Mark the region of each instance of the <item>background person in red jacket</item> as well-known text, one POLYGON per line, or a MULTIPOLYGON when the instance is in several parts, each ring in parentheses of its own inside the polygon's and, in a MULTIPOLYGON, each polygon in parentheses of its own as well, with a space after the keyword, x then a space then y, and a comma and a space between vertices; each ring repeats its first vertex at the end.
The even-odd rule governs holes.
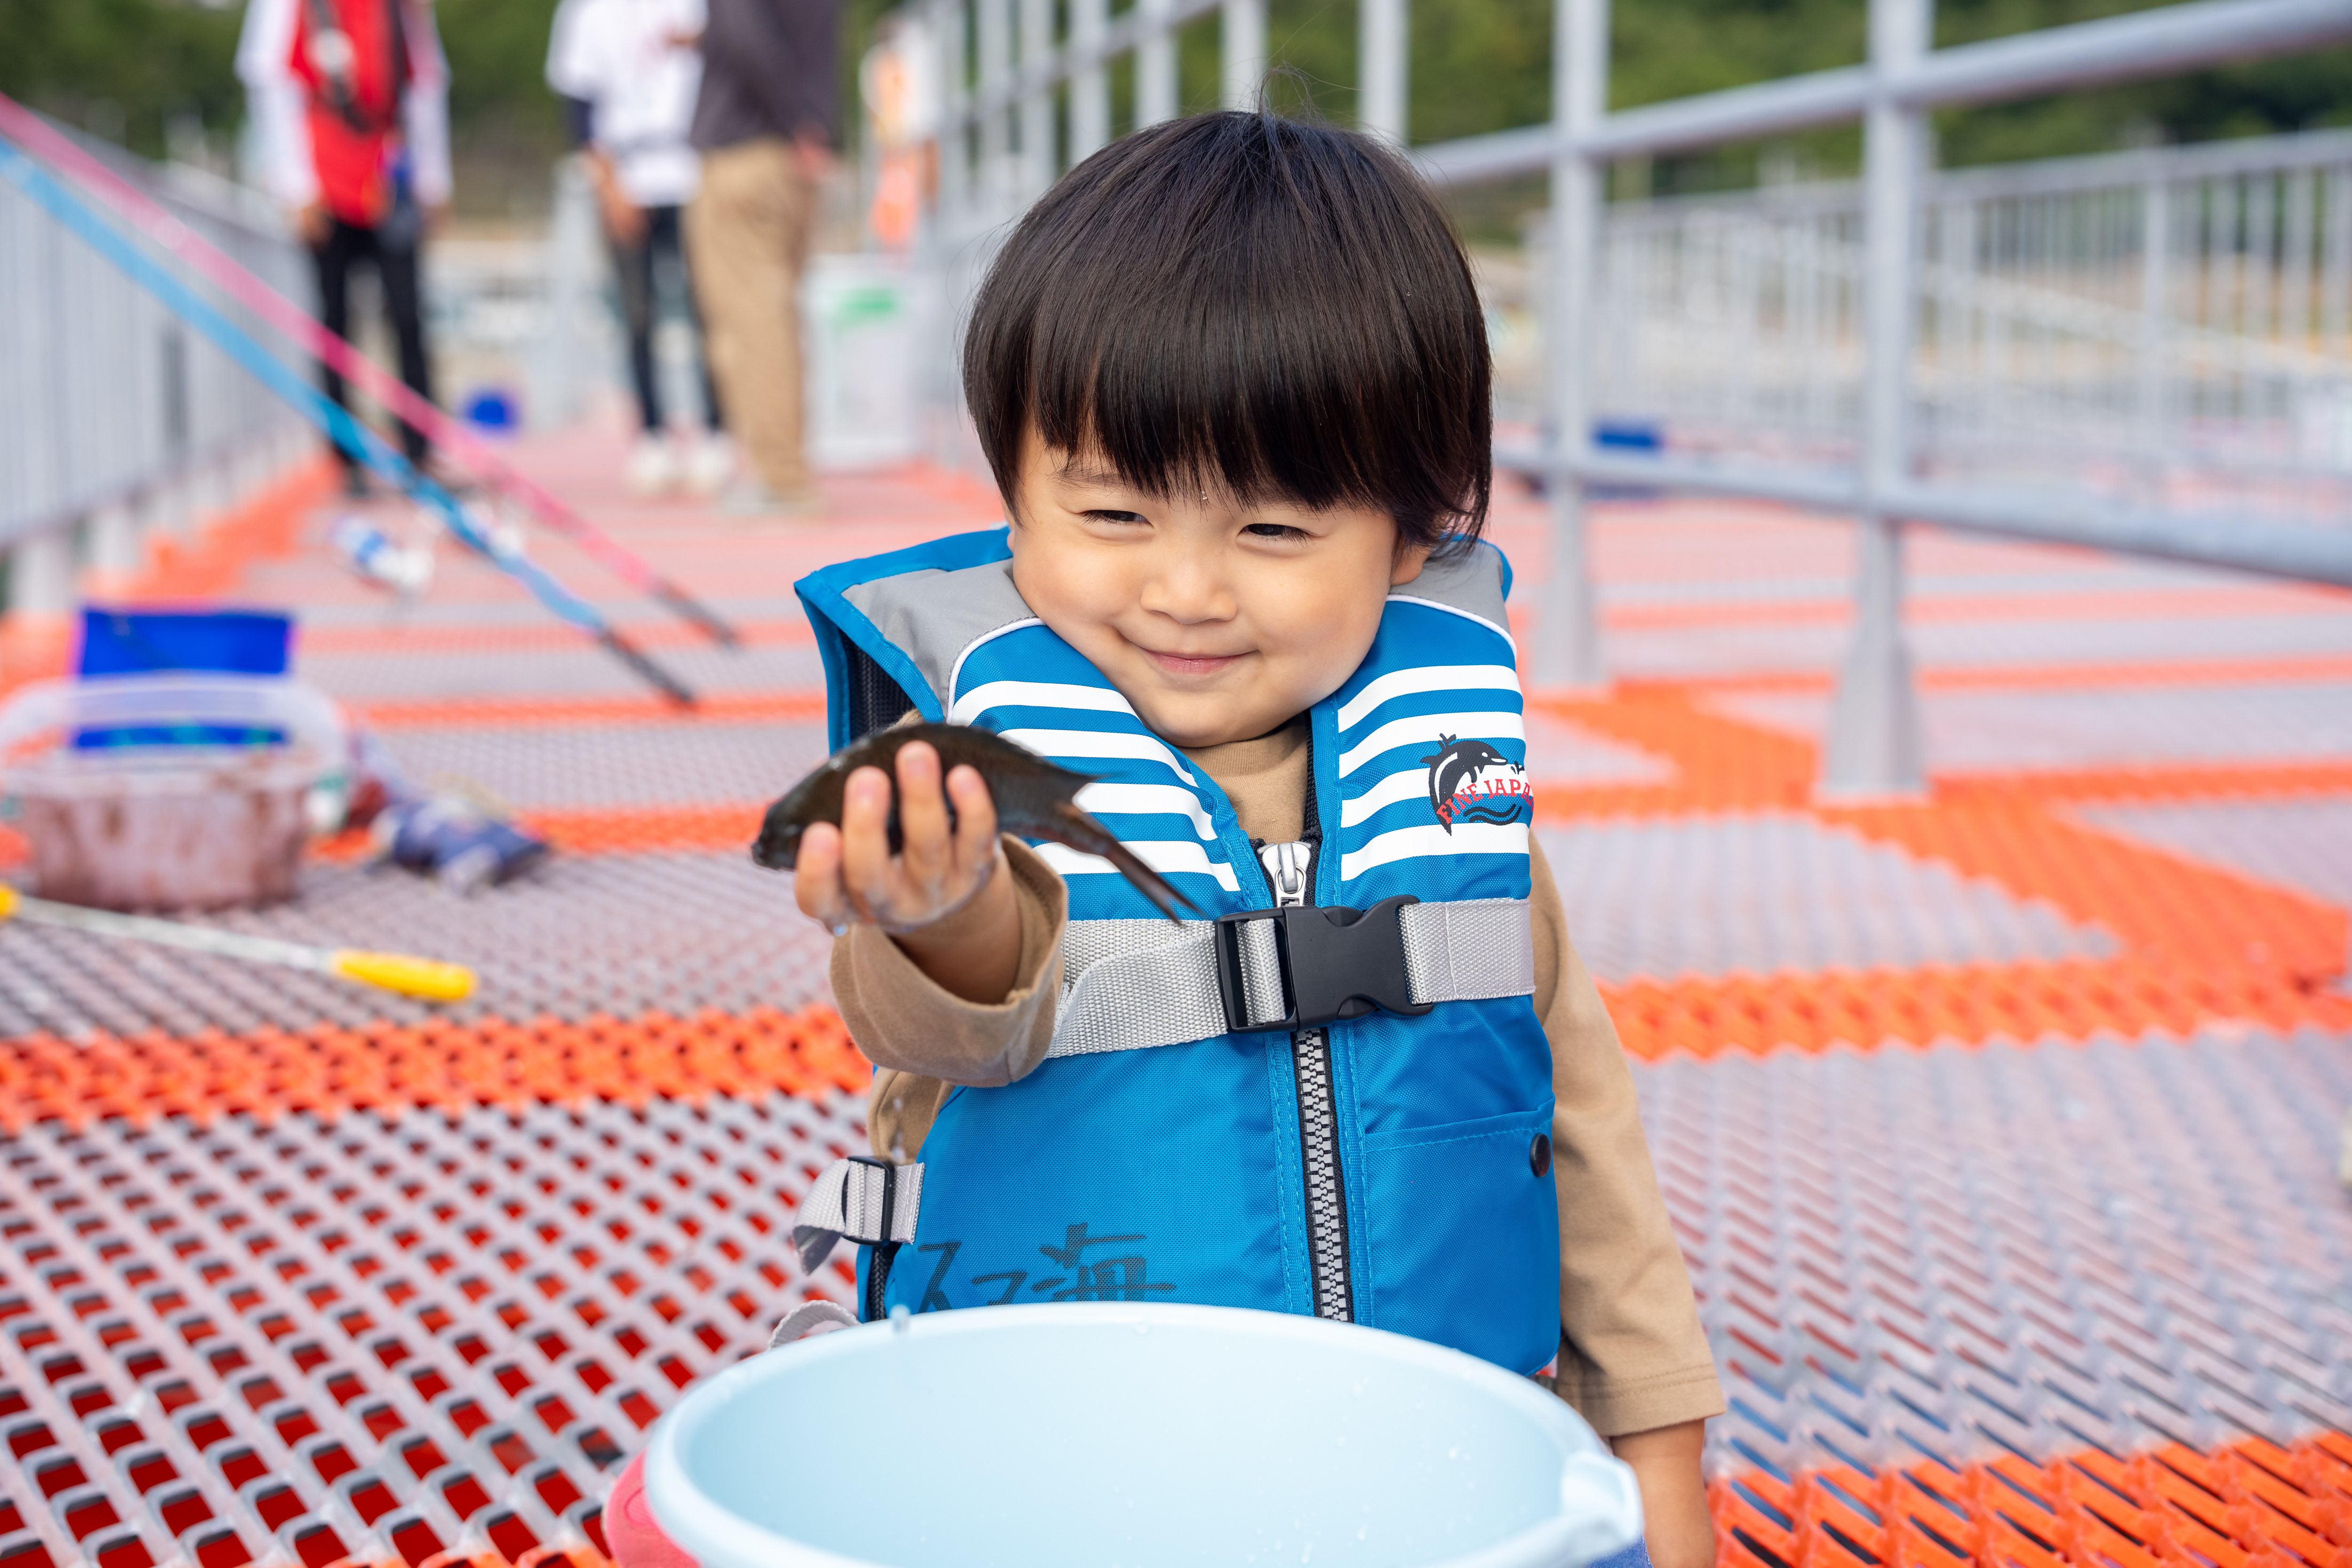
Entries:
MULTIPOLYGON (((450 193, 446 64, 430 6, 425 0, 250 0, 240 41, 238 66, 259 132, 269 189, 289 209, 316 263, 322 320, 331 331, 350 336, 350 276, 360 264, 375 267, 405 384, 431 398, 431 378, 421 311, 417 250, 425 233, 445 220, 450 193)), ((403 424, 402 443, 412 462, 423 462, 428 449, 424 435, 403 424)), ((340 405, 347 401, 341 377, 321 365, 321 384, 340 405)), ((364 489, 363 476, 350 458, 338 450, 349 490, 364 489)))

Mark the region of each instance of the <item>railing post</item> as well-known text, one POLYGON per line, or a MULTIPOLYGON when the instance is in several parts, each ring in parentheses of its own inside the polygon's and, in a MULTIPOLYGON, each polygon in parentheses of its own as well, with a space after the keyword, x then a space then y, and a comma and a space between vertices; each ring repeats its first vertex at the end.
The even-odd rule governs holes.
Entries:
POLYGON ((312 460, 317 455, 315 439, 307 423, 297 417, 289 416, 278 419, 271 437, 274 476, 280 478, 312 460))
POLYGON ((2166 458, 2163 437, 2167 414, 2165 361, 2170 306, 2171 187, 2159 173, 2151 173, 2141 187, 2141 256, 2135 411, 2145 500, 2151 506, 2161 505, 2165 498, 2166 458))
MULTIPOLYGON (((1097 62, 1078 71, 1073 79, 1070 98, 1069 161, 1074 166, 1109 142, 1111 121, 1108 71, 1097 62)), ((1108 26, 1108 0, 1071 0, 1071 44, 1081 54, 1098 46, 1108 26)))
POLYGON ((137 510, 128 498, 117 498, 94 510, 89 519, 89 558, 86 574, 90 590, 100 596, 110 595, 127 585, 137 574, 144 555, 137 510))
POLYGON ((551 429, 569 423, 583 412, 583 390, 602 378, 583 324, 602 320, 595 294, 601 264, 595 205, 586 171, 576 157, 565 157, 554 165, 553 207, 546 237, 545 291, 541 319, 526 361, 527 416, 533 429, 551 429))
MULTIPOLYGON (((1055 92, 1053 85, 1033 82, 1021 100, 1020 163, 1023 173, 1018 196, 1024 205, 1044 192, 1053 182, 1058 171, 1055 157, 1055 92)), ((1055 49, 1052 35, 1055 0, 1021 0, 1020 58, 1024 73, 1035 72, 1042 78, 1055 49)))
POLYGON ((7 615, 11 624, 20 630, 31 624, 55 624, 69 616, 75 605, 76 590, 71 530, 56 527, 20 538, 12 548, 9 563, 7 615))
POLYGON ((1267 64, 1265 0, 1223 0, 1221 26, 1222 105, 1227 109, 1250 110, 1257 107, 1267 64))
POLYGON ((1924 114, 1895 98, 1894 84, 1927 51, 1931 35, 1932 0, 1870 0, 1871 98, 1864 121, 1864 353, 1861 463, 1864 508, 1858 521, 1854 626, 1832 703, 1817 792, 1828 796, 1873 796, 1915 793, 1925 786, 1914 670, 1902 626, 1904 580, 1902 525, 1881 502, 1908 478, 1910 376, 1918 266, 1919 186, 1925 143, 1924 114))
POLYGON ((1361 0, 1360 28, 1360 124, 1363 130, 1402 145, 1407 141, 1408 29, 1408 0, 1361 0))
POLYGON ((1581 458, 1590 447, 1591 344, 1601 220, 1601 170, 1582 141, 1597 126, 1606 105, 1609 0, 1556 0, 1553 71, 1554 128, 1568 139, 1553 162, 1550 176, 1552 243, 1544 310, 1554 454, 1561 461, 1547 478, 1551 502, 1546 595, 1537 612, 1532 664, 1535 684, 1550 688, 1591 688, 1604 681, 1588 554, 1585 482, 1567 467, 1581 458))
POLYGON ((2325 207, 2326 238, 2324 243, 2318 310, 2321 353, 2352 353, 2352 169, 2339 167, 2329 175, 2325 207))
MULTIPOLYGON (((985 210, 984 222, 992 223, 1013 216, 1014 205, 1009 185, 1011 110, 1000 102, 987 110, 980 121, 978 184, 985 210)), ((1002 91, 1010 77, 1012 65, 1012 0, 975 0, 977 14, 978 93, 984 100, 1002 91)))
POLYGON ((969 72, 970 22, 966 0, 944 0, 934 7, 934 42, 938 54, 937 71, 941 113, 938 149, 938 204, 942 238, 967 227, 971 186, 971 131, 960 119, 971 102, 969 72))
POLYGON ((1148 27, 1136 51, 1137 125, 1138 129, 1176 118, 1178 111, 1178 67, 1176 46, 1170 19, 1171 0, 1137 0, 1139 10, 1148 27))

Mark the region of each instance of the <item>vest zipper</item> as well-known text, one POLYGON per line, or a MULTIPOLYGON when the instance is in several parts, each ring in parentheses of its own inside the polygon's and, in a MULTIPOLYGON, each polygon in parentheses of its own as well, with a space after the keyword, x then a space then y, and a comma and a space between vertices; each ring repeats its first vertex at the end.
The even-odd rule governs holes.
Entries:
MULTIPOLYGON (((1349 1268, 1347 1209, 1328 1030, 1316 1027, 1297 1030, 1292 1038, 1315 1316, 1339 1321, 1352 1321, 1352 1299, 1349 1268)), ((1259 852, 1277 909, 1310 903, 1314 844, 1305 841, 1265 846, 1259 852)))

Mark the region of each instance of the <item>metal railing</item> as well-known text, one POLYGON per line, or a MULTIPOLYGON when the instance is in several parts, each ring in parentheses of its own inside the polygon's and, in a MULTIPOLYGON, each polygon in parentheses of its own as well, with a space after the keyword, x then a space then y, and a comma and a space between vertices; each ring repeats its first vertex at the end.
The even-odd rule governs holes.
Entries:
POLYGON ((1853 514, 1859 526, 1854 633, 1837 686, 1820 781, 1826 794, 1864 795, 1916 790, 1924 781, 1915 686, 1902 625, 1902 522, 1915 521, 2352 583, 2352 531, 2262 515, 2242 503, 2221 514, 2037 484, 1958 483, 1922 469, 1924 346, 1944 346, 1922 331, 1930 267, 1926 115, 1931 110, 2153 76, 2352 37, 2352 0, 2209 0, 1944 50, 1931 50, 1932 0, 1872 0, 1866 66, 1605 115, 1606 0, 1560 0, 1559 105, 1552 127, 1429 152, 1440 178, 1487 177, 1549 164, 1554 199, 1554 280, 1546 301, 1551 342, 1552 448, 1517 460, 1555 475, 1551 547, 1556 582, 1538 625, 1532 660, 1537 680, 1591 681, 1601 668, 1584 559, 1583 486, 1636 470, 1640 482, 1790 500, 1853 514), (1860 117, 1864 126, 1864 167, 1852 242, 1858 354, 1849 458, 1831 472, 1759 463, 1709 464, 1677 456, 1643 464, 1602 458, 1587 441, 1603 320, 1601 174, 1606 161, 1787 132, 1860 117))
MULTIPOLYGON (((1542 686, 1595 685, 1603 672, 1585 553, 1584 488, 1600 481, 1778 500, 1852 514, 1860 527, 1855 625, 1823 752, 1822 787, 1831 794, 1904 793, 1923 782, 1912 675, 1901 625, 1903 524, 1906 520, 2352 584, 2352 527, 2345 520, 2345 290, 2352 231, 2343 141, 2328 137, 1937 176, 1927 168, 1928 112, 2159 76, 2352 39, 2352 0, 2206 0, 1948 48, 1932 49, 1932 0, 1872 0, 1865 64, 1607 113, 1609 0, 1556 0, 1551 122, 1414 150, 1442 186, 1547 173, 1552 195, 1542 290, 1547 443, 1497 453, 1500 464, 1551 477, 1550 578, 1536 608, 1530 674, 1542 686), (1610 162, 1757 140, 1857 120, 1864 124, 1864 175, 1854 187, 1606 209, 1602 176, 1610 162), (1590 443, 1596 413, 1652 416, 1671 437, 1655 459, 1603 452, 1590 443), (1712 310, 1749 335, 1729 375, 1730 343, 1712 310)), ((1266 49, 1262 0, 1138 0, 1114 18, 1105 0, 1071 0, 1066 33, 1043 0, 916 0, 943 83, 938 205, 926 247, 951 301, 968 299, 1001 229, 1061 171, 1110 137, 1109 64, 1132 54, 1138 125, 1177 111, 1175 29, 1218 13, 1225 104, 1255 102, 1266 49)), ((1404 134, 1404 0, 1365 0, 1360 28, 1362 120, 1382 134, 1404 134)))
MULTIPOLYGON (((0 184, 0 549, 8 552, 6 608, 13 614, 48 616, 70 610, 84 570, 117 581, 138 570, 149 530, 184 531, 237 500, 311 449, 299 422, 275 398, 12 187, 0 184)), ((148 168, 111 149, 92 147, 140 179, 173 215, 280 289, 307 295, 309 269, 298 247, 254 195, 190 167, 148 168)))
MULTIPOLYGON (((1922 479, 2194 512, 2228 507, 2323 523, 2352 514, 2352 133, 2333 132, 1976 170, 1930 179, 1923 198, 1925 257, 1916 289, 1913 468, 1922 479)), ((1611 206, 1598 263, 1606 316, 1592 397, 1610 420, 1654 426, 1674 453, 1714 462, 1770 462, 1824 479, 1854 463, 1864 353, 1860 190, 1852 184, 1821 184, 1611 206)))

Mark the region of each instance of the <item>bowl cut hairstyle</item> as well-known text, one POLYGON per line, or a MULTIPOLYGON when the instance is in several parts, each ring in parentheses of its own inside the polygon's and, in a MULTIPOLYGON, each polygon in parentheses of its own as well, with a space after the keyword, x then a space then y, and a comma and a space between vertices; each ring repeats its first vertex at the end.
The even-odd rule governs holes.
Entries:
POLYGON ((1222 111, 1160 124, 1123 138, 1071 170, 1021 220, 995 258, 974 303, 962 359, 965 395, 999 489, 1013 502, 1025 428, 1033 423, 1049 448, 1100 456, 1128 482, 1155 496, 1220 483, 1240 501, 1380 508, 1396 520, 1400 547, 1463 548, 1484 529, 1491 494, 1491 366, 1481 307, 1459 239, 1433 193, 1394 150, 1367 136, 1260 112, 1222 111))

